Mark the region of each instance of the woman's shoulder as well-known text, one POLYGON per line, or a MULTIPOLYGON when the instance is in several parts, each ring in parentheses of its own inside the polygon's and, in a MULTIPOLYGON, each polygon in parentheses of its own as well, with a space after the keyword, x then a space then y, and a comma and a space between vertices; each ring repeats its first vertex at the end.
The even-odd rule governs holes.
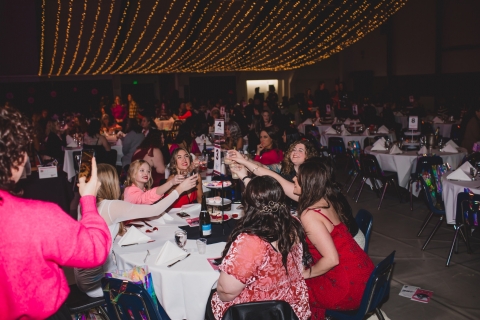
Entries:
POLYGON ((250 247, 259 247, 264 246, 267 244, 263 239, 256 235, 252 234, 244 233, 240 233, 242 234, 238 235, 234 242, 237 246, 240 245, 250 247))

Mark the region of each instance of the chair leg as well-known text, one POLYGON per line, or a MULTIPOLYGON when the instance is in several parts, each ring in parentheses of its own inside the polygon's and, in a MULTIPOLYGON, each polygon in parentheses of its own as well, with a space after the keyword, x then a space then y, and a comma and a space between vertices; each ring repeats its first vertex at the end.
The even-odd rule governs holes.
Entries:
POLYGON ((409 181, 409 185, 410 201, 410 210, 413 211, 413 184, 412 186, 413 181, 411 180, 409 181))
POLYGON ((356 198, 355 202, 358 202, 359 197, 362 191, 365 184, 366 178, 364 178, 362 182, 356 198))
POLYGON ((441 216, 439 220, 435 226, 433 230, 426 241, 422 248, 422 252, 426 248, 433 237, 434 235, 437 231, 443 222, 444 218, 444 216, 441 216))
POLYGON ((455 245, 457 241, 458 233, 460 229, 460 227, 454 226, 455 230, 454 236, 451 247, 449 253, 448 258, 447 256, 446 266, 448 267, 450 263, 452 255, 455 245))
POLYGON ((355 181, 359 174, 357 171, 354 175, 352 180, 346 192, 348 193, 353 185, 355 181))
POLYGON ((379 308, 376 308, 375 311, 375 313, 378 319, 381 320, 385 320, 381 311, 379 308))
POLYGON ((468 232, 467 228, 469 227, 465 224, 460 228, 460 233, 462 237, 466 244, 467 248, 467 252, 470 254, 472 254, 473 251, 472 250, 470 242, 470 238, 467 232, 468 232))
POLYGON ((381 205, 383 201, 386 191, 388 187, 388 181, 386 182, 385 183, 382 195, 380 201, 379 205, 377 209, 378 210, 380 210, 381 205))
POLYGON ((427 226, 433 215, 433 212, 430 212, 429 216, 428 214, 420 230, 417 234, 417 238, 418 237, 421 235, 425 228, 427 226))

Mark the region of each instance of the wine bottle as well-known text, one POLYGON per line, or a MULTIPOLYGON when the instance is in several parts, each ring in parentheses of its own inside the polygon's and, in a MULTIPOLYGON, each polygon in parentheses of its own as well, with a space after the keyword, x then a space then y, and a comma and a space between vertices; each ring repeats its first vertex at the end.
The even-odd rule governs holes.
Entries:
POLYGON ((212 230, 212 228, 210 216, 207 209, 206 202, 206 198, 204 194, 202 197, 202 202, 200 214, 199 219, 200 237, 204 238, 207 237, 211 236, 212 230))
POLYGON ((208 153, 206 143, 206 138, 204 138, 203 146, 202 155, 203 156, 204 156, 206 160, 208 156, 208 153))

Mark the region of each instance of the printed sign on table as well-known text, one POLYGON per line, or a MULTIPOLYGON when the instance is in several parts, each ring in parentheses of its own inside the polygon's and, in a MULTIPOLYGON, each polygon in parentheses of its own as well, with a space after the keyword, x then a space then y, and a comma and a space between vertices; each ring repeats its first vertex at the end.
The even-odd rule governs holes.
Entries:
POLYGON ((221 154, 221 148, 219 144, 215 144, 214 147, 214 166, 213 171, 214 175, 221 175, 221 167, 222 163, 221 154))
POLYGON ((223 119, 216 119, 214 123, 215 131, 214 129, 214 134, 217 135, 224 135, 224 123, 225 123, 223 119))
POLYGON ((418 116, 409 116, 408 121, 408 130, 418 130, 418 116))

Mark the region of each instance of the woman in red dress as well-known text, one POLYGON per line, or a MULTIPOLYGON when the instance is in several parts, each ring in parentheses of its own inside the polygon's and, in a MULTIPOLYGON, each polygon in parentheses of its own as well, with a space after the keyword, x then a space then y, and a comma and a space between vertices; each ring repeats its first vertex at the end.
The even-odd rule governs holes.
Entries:
POLYGON ((260 133, 260 143, 257 147, 257 151, 254 160, 264 165, 270 165, 282 162, 283 158, 283 153, 278 147, 277 137, 278 131, 277 127, 272 126, 262 130, 260 133))

